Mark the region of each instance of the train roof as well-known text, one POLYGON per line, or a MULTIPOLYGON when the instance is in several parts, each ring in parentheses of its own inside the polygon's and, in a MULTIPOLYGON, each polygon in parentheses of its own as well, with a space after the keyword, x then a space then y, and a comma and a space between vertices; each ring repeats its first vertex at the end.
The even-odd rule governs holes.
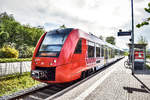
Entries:
MULTIPOLYGON (((83 36, 85 38, 89 40, 90 41, 101 44, 101 45, 105 45, 111 48, 116 49, 123 51, 122 49, 116 46, 106 42, 100 39, 96 36, 90 33, 86 33, 82 31, 83 30, 77 29, 81 32, 80 33, 85 35, 85 36, 83 36), (84 34, 88 34, 86 35, 84 34)), ((81 36, 81 37, 82 37, 82 36, 81 36)))
POLYGON ((94 34, 85 32, 79 29, 71 28, 66 28, 64 29, 56 29, 51 31, 55 31, 66 30, 78 30, 79 32, 79 37, 84 38, 92 42, 99 43, 97 44, 105 45, 111 48, 116 49, 123 51, 122 49, 116 46, 106 42, 100 39, 96 36, 94 34))

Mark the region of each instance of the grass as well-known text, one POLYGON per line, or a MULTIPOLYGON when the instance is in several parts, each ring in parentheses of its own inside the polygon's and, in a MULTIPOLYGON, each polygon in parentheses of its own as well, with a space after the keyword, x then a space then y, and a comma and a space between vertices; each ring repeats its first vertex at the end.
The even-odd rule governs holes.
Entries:
POLYGON ((150 71, 150 65, 146 64, 146 66, 150 71))
MULTIPOLYGON (((146 62, 146 66, 150 71, 150 62, 146 62)), ((147 58, 148 61, 150 58, 150 54, 147 58)))
POLYGON ((0 63, 12 62, 16 62, 27 61, 31 61, 33 59, 31 58, 0 58, 0 63))
POLYGON ((20 77, 20 75, 12 75, 12 78, 11 75, 4 77, 0 79, 0 96, 8 95, 13 93, 24 89, 29 88, 40 83, 40 82, 33 80, 30 76, 30 72, 25 72, 27 73, 23 73, 20 77))

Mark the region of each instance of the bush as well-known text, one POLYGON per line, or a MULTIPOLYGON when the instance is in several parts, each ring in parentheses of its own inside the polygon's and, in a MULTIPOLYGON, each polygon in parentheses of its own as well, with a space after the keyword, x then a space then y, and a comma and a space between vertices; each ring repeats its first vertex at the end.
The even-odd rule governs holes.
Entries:
POLYGON ((150 59, 150 54, 148 54, 147 53, 146 58, 150 59))
POLYGON ((34 47, 28 47, 26 52, 26 56, 29 58, 30 56, 31 58, 34 52, 34 47))
POLYGON ((18 47, 19 53, 19 58, 31 58, 33 54, 34 50, 34 47, 30 46, 27 46, 27 44, 24 44, 18 47))
POLYGON ((22 59, 12 58, 0 58, 0 63, 15 62, 19 62, 26 61, 31 61, 33 59, 31 58, 26 58, 22 59))
POLYGON ((124 56, 128 56, 130 54, 128 52, 124 52, 124 56))
POLYGON ((18 58, 19 54, 19 52, 14 48, 9 47, 11 46, 3 46, 0 50, 0 58, 18 58))
POLYGON ((147 63, 146 66, 149 70, 150 68, 150 67, 147 63))

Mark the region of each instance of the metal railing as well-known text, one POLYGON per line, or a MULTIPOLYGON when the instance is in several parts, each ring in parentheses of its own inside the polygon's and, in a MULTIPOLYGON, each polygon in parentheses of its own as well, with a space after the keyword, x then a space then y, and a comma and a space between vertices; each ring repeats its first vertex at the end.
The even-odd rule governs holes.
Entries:
POLYGON ((21 62, 17 62, 5 63, 0 63, 0 78, 2 76, 6 76, 7 75, 19 73, 22 74, 24 72, 29 72, 31 69, 31 61, 25 61, 21 62))

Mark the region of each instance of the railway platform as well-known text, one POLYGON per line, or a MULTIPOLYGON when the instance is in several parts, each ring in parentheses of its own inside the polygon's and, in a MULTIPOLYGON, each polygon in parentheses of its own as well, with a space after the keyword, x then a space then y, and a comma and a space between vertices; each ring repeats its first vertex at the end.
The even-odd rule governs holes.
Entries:
POLYGON ((127 59, 125 58, 112 65, 103 70, 93 77, 87 80, 81 84, 75 87, 74 87, 67 92, 60 96, 56 97, 55 96, 55 100, 150 100, 150 71, 145 71, 139 72, 141 71, 136 71, 134 75, 131 74, 131 69, 129 68, 125 68, 124 65, 124 61, 127 59))

